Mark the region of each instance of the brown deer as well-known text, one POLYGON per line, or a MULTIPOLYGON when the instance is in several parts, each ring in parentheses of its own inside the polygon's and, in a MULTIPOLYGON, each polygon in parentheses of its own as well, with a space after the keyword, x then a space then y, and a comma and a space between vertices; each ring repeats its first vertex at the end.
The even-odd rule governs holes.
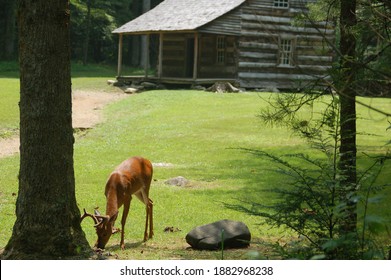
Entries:
POLYGON ((122 162, 110 175, 105 187, 106 205, 106 215, 101 215, 97 210, 93 215, 87 213, 84 208, 84 213, 81 217, 81 221, 86 217, 91 217, 94 221, 98 239, 95 245, 98 249, 104 249, 112 234, 119 230, 114 229, 114 223, 117 218, 119 208, 123 205, 123 213, 121 221, 121 249, 125 249, 124 238, 124 229, 133 194, 146 205, 146 217, 144 237, 144 242, 153 237, 153 202, 149 197, 149 191, 152 178, 153 170, 151 162, 147 159, 140 157, 132 157, 122 162), (149 226, 149 235, 148 232, 148 224, 149 226))

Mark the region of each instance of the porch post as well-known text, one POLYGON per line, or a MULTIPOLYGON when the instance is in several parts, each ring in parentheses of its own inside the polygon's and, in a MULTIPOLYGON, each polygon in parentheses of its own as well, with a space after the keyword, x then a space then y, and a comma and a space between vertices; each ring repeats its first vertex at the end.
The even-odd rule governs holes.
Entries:
POLYGON ((163 46, 164 34, 162 33, 160 33, 159 40, 159 47, 158 64, 158 77, 159 79, 162 77, 162 73, 163 51, 163 46))
POLYGON ((144 74, 145 78, 148 78, 149 62, 150 40, 150 34, 146 34, 148 35, 144 35, 145 40, 145 44, 143 44, 143 47, 147 48, 146 49, 144 52, 145 57, 144 58, 144 63, 145 61, 144 68, 144 74))
POLYGON ((118 55, 118 61, 117 76, 119 77, 121 76, 122 68, 122 58, 123 42, 123 34, 119 34, 119 38, 118 55))
POLYGON ((198 43, 199 37, 198 33, 195 33, 194 36, 194 57, 193 74, 193 79, 196 80, 198 76, 197 74, 198 70, 198 43))

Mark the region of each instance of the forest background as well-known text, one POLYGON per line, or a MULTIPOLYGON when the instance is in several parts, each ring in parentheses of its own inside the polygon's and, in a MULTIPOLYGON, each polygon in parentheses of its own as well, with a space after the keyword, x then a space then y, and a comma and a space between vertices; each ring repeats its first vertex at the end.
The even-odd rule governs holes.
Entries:
MULTIPOLYGON (((71 16, 71 60, 85 64, 90 63, 96 63, 115 64, 117 60, 117 36, 110 33, 116 28, 137 17, 146 11, 154 7, 164 0, 111 0, 107 1, 99 0, 70 0, 71 16)), ((3 7, 0 11, 0 30, 0 60, 13 60, 18 57, 17 42, 17 0, 0 0, 0 6, 3 7)), ((126 36, 123 49, 124 64, 133 67, 138 67, 143 64, 141 52, 143 51, 142 44, 140 36, 126 36)))

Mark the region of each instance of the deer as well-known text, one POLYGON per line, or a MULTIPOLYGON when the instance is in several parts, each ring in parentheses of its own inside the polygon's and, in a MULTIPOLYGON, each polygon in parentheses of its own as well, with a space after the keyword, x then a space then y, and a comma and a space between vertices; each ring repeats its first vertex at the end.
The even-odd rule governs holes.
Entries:
POLYGON ((146 206, 146 216, 144 236, 144 242, 153 237, 153 202, 149 197, 150 186, 152 179, 153 169, 152 164, 149 160, 142 157, 132 157, 125 160, 119 165, 115 169, 110 175, 106 183, 105 189, 106 203, 106 215, 101 215, 96 209, 93 214, 87 213, 85 209, 80 221, 87 217, 91 217, 95 223, 95 227, 98 238, 94 246, 99 250, 103 250, 110 239, 111 235, 119 231, 121 232, 121 237, 120 246, 123 251, 125 249, 124 236, 125 231, 124 229, 130 206, 133 194, 146 206), (120 206, 123 206, 123 212, 121 222, 121 230, 114 228, 114 224, 117 218, 120 206), (148 232, 148 224, 149 226, 149 235, 148 232))

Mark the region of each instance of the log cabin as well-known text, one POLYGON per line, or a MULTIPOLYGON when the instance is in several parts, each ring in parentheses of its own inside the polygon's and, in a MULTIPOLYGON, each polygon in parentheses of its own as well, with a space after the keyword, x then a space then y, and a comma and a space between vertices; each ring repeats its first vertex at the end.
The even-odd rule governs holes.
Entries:
POLYGON ((117 79, 121 81, 131 81, 136 79, 161 83, 193 84, 212 84, 216 82, 230 82, 242 88, 263 88, 298 89, 316 81, 326 81, 334 58, 332 45, 335 40, 335 31, 331 23, 323 21, 313 22, 307 17, 309 4, 317 1, 315 0, 165 0, 154 8, 113 31, 119 35, 118 68, 117 79), (143 35, 147 42, 145 64, 145 74, 141 77, 122 75, 122 47, 123 36, 143 35), (149 62, 151 48, 148 44, 152 35, 157 39, 157 59, 154 74, 150 75, 149 62))

